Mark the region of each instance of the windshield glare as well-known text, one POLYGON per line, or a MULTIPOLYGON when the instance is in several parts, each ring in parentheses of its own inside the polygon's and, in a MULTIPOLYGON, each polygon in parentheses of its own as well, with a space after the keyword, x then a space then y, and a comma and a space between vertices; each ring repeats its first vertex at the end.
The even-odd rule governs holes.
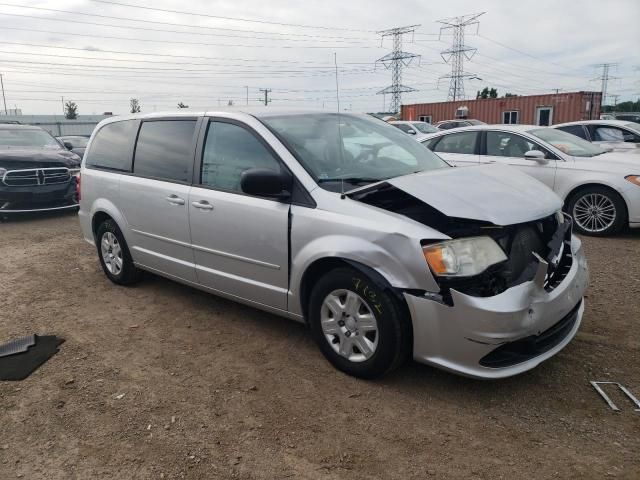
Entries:
POLYGON ((450 167, 445 162, 421 144, 398 129, 381 121, 363 116, 340 114, 319 114, 265 117, 261 119, 292 151, 303 166, 323 188, 339 191, 341 181, 354 185, 365 184, 422 171, 450 167))
POLYGON ((439 131, 438 129, 425 122, 415 122, 411 124, 417 130, 421 133, 427 134, 430 133, 434 133, 439 131))
POLYGON ((17 148, 22 147, 42 149, 62 149, 61 145, 48 133, 42 130, 32 129, 0 129, 0 148, 17 148))
POLYGON ((640 133, 640 124, 636 123, 629 123, 625 125, 628 128, 634 131, 635 132, 640 133))
POLYGON ((607 152, 604 149, 576 136, 554 128, 543 128, 535 130, 528 131, 533 135, 552 145, 559 150, 566 154, 578 157, 592 157, 607 152))

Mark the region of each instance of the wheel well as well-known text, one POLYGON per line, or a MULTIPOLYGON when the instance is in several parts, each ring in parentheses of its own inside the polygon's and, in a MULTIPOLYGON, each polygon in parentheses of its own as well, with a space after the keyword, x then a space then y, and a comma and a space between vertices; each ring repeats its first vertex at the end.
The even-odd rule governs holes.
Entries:
POLYGON ((307 318, 309 300, 313 287, 318 280, 327 273, 337 268, 344 267, 350 267, 360 271, 366 275, 382 289, 390 291, 396 298, 403 308, 406 308, 406 303, 401 292, 391 286, 384 276, 372 268, 358 262, 352 260, 335 257, 329 257, 317 260, 308 267, 302 278, 300 290, 300 299, 304 317, 307 318))
POLYGON ((330 271, 340 267, 344 267, 349 266, 349 263, 343 259, 339 258, 324 258, 315 261, 307 268, 302 277, 300 289, 300 300, 304 318, 307 319, 308 309, 308 305, 311 291, 318 280, 324 275, 330 271))
POLYGON ((603 184, 593 183, 588 184, 584 184, 574 188, 565 198, 564 203, 563 210, 568 213, 569 202, 571 201, 572 197, 582 190, 593 187, 602 188, 608 190, 620 198, 625 208, 624 214, 625 222, 628 215, 628 210, 625 199, 613 188, 603 184))
POLYGON ((111 216, 104 212, 97 212, 92 219, 92 230, 94 238, 95 240, 96 233, 98 228, 104 221, 109 219, 113 220, 111 216))

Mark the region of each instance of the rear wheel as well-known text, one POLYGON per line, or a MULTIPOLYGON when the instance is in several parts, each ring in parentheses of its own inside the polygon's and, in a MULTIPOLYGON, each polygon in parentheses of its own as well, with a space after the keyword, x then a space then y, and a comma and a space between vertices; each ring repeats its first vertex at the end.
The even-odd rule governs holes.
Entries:
POLYGON ((138 281, 141 276, 141 272, 134 264, 122 233, 115 222, 111 219, 107 219, 100 224, 96 232, 97 248, 101 265, 105 274, 112 282, 122 285, 129 285, 138 281))
POLYGON ((575 230, 579 233, 595 236, 604 236, 616 233, 622 229, 626 220, 626 208, 624 200, 614 191, 606 187, 592 186, 580 190, 571 197, 568 204, 568 210, 573 219, 575 230))
POLYGON ((374 378, 380 376, 402 364, 410 354, 411 346, 411 330, 407 315, 401 304, 389 290, 357 270, 345 267, 331 271, 319 280, 311 293, 309 309, 309 320, 312 333, 316 342, 327 359, 338 369, 353 376, 364 378, 374 378))

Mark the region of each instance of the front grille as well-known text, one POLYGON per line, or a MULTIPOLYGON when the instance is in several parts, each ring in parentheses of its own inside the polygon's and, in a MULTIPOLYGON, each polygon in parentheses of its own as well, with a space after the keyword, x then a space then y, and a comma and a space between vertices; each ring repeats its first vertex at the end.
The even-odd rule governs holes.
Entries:
POLYGON ((501 368, 508 367, 519 364, 536 357, 552 349, 562 342, 569 334, 572 330, 578 318, 578 313, 583 300, 581 300, 570 312, 552 327, 538 335, 534 335, 529 337, 502 345, 489 353, 480 360, 480 365, 491 368, 501 368))
POLYGON ((38 186, 45 185, 61 184, 69 182, 71 175, 69 169, 65 167, 57 168, 26 169, 22 170, 11 170, 6 172, 3 177, 2 182, 5 185, 11 187, 38 186))

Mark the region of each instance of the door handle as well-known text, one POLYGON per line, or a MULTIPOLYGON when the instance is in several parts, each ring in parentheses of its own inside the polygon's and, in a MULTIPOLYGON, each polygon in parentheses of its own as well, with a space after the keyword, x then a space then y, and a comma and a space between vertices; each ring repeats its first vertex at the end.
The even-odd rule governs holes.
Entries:
POLYGON ((171 195, 167 196, 166 199, 168 202, 174 205, 183 205, 185 204, 185 200, 177 196, 178 195, 171 195))
POLYGON ((199 209, 204 210, 212 210, 214 209, 213 205, 210 204, 206 201, 200 201, 196 202, 192 202, 192 206, 199 209))

